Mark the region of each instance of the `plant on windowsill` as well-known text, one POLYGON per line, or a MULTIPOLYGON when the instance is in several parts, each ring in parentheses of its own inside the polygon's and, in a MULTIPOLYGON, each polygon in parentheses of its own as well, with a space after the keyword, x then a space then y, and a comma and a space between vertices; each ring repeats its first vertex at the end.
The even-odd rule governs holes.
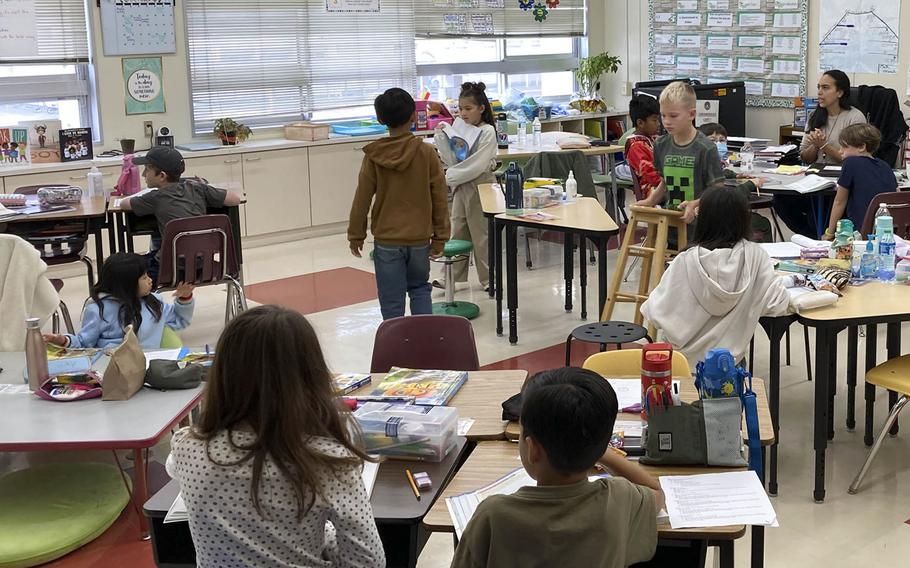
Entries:
POLYGON ((248 139, 252 132, 249 127, 232 119, 233 118, 224 118, 215 119, 213 131, 216 136, 221 140, 223 145, 235 145, 248 139))
POLYGON ((571 107, 583 112, 591 113, 596 112, 604 112, 607 106, 599 94, 601 76, 606 73, 616 73, 622 63, 619 57, 613 56, 605 52, 600 54, 586 58, 580 59, 579 68, 574 72, 579 87, 577 98, 570 103, 571 107))

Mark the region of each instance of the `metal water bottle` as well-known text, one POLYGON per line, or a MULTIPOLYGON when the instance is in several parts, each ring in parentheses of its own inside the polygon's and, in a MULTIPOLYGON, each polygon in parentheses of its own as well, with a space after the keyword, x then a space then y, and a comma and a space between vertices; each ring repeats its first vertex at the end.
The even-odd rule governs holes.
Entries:
POLYGON ((522 214, 523 206, 523 185, 524 181, 522 172, 515 162, 511 162, 505 174, 505 198, 506 214, 517 215, 522 214))
POLYGON ((504 112, 497 115, 496 131, 497 133, 497 145, 498 149, 508 149, 509 145, 508 125, 507 116, 504 112))
POLYGON ((41 332, 39 318, 28 318, 26 321, 26 340, 25 345, 26 365, 29 388, 32 392, 37 391, 48 378, 48 367, 46 347, 41 332))

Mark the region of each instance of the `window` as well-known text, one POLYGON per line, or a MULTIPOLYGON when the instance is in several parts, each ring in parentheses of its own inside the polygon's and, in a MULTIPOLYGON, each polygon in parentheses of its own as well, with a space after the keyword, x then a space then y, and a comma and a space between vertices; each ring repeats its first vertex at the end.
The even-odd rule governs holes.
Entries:
MULTIPOLYGON (((21 52, 0 54, 0 124, 14 124, 21 121, 40 120, 60 120, 64 128, 92 125, 95 113, 89 61, 89 47, 86 17, 86 5, 84 0, 34 0, 34 16, 26 25, 34 25, 35 44, 24 44, 21 52)), ((97 141, 101 137, 96 124, 93 133, 97 141)))
POLYGON ((325 0, 186 0, 185 5, 194 131, 198 133, 210 132, 214 119, 229 116, 252 127, 278 126, 301 118, 310 112, 319 118, 343 118, 372 113, 372 102, 376 95, 391 87, 416 90, 413 4, 411 0, 382 0, 380 13, 327 13, 325 0))

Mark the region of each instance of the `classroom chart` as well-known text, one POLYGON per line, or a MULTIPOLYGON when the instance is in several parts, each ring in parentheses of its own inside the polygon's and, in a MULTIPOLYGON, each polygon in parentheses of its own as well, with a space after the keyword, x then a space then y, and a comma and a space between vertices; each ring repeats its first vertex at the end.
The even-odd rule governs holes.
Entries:
POLYGON ((822 0, 821 7, 817 12, 819 35, 819 70, 840 69, 847 73, 872 73, 897 74, 899 43, 900 0, 822 0))
POLYGON ((806 70, 808 0, 650 0, 651 19, 649 73, 652 80, 687 78, 697 79, 703 84, 742 81, 746 84, 747 106, 791 107, 793 97, 806 95, 806 70))

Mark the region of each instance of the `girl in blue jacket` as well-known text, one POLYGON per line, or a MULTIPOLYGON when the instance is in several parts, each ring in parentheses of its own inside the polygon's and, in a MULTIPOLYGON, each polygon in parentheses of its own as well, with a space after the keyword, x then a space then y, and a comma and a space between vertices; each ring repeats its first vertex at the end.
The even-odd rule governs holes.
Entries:
POLYGON ((84 309, 81 330, 77 335, 46 334, 44 340, 64 347, 81 348, 103 348, 116 346, 123 342, 127 325, 132 325, 142 349, 159 349, 165 325, 179 331, 188 326, 192 318, 194 307, 193 295, 194 285, 180 283, 175 291, 176 302, 172 304, 165 302, 160 294, 152 293, 152 282, 147 272, 147 265, 143 256, 132 253, 116 253, 105 260, 100 273, 99 281, 91 291, 91 296, 84 309))

